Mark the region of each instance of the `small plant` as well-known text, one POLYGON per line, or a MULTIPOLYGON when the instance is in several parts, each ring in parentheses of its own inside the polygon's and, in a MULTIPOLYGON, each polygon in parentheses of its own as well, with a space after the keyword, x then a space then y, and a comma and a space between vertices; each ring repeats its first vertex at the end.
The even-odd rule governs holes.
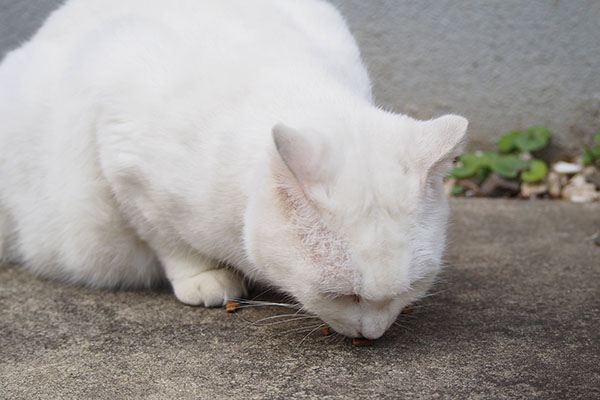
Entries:
POLYGON ((445 188, 448 193, 454 196, 462 195, 471 196, 518 196, 522 198, 560 198, 573 202, 590 202, 600 199, 600 132, 596 133, 593 146, 585 146, 584 157, 570 158, 556 162, 552 167, 553 172, 549 175, 549 166, 542 160, 535 157, 535 152, 547 146, 551 137, 550 131, 542 126, 536 126, 523 131, 514 131, 503 136, 498 143, 499 151, 478 151, 465 154, 459 157, 458 161, 451 173, 445 188))
POLYGON ((584 166, 588 166, 596 164, 600 165, 600 131, 595 135, 594 139, 596 143, 595 147, 591 148, 589 146, 585 146, 585 152, 583 158, 583 162, 584 166))
POLYGON ((548 145, 551 135, 550 131, 544 126, 534 126, 523 132, 519 131, 514 131, 503 136, 499 141, 498 146, 501 152, 474 152, 465 154, 459 157, 459 165, 452 170, 451 175, 458 179, 465 179, 475 177, 482 183, 488 178, 491 173, 495 173, 507 179, 520 179, 527 182, 536 182, 542 180, 547 174, 549 166, 542 160, 532 157, 531 152, 542 149, 548 145))
POLYGON ((550 132, 546 127, 540 126, 528 128, 524 133, 519 131, 515 131, 503 136, 498 143, 500 150, 504 152, 510 152, 516 149, 517 150, 522 153, 526 153, 542 149, 548 144, 551 136, 550 132))

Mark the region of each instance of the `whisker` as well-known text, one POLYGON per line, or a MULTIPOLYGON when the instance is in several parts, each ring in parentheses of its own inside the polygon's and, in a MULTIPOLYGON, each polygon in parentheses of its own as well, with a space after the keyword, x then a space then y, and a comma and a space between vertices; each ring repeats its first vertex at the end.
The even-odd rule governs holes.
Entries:
POLYGON ((316 319, 319 317, 300 317, 296 318, 286 319, 284 320, 267 323, 255 324, 258 326, 264 326, 279 325, 279 324, 292 322, 310 319, 316 319))
POLYGON ((298 321, 312 319, 317 319, 318 317, 307 316, 293 317, 288 318, 272 322, 261 322, 268 319, 276 318, 281 316, 273 316, 275 317, 264 318, 260 320, 256 321, 250 321, 246 320, 250 326, 262 326, 260 327, 276 325, 298 321))
POLYGON ((413 309, 424 308, 434 306, 438 306, 442 304, 440 301, 440 303, 436 303, 431 299, 429 299, 425 302, 421 302, 416 304, 412 304, 411 307, 415 308, 413 309))
POLYGON ((257 320, 252 323, 257 324, 258 324, 264 321, 275 319, 287 318, 287 317, 291 318, 306 317, 310 317, 308 316, 300 315, 296 313, 292 313, 290 314, 279 314, 262 318, 257 320))
POLYGON ((447 289, 443 289, 436 292, 427 293, 421 298, 425 298, 434 296, 439 294, 444 293, 450 290, 448 287, 447 289))
POLYGON ((238 309, 253 308, 258 307, 271 306, 273 305, 255 304, 243 304, 236 308, 238 309))
POLYGON ((413 319, 417 318, 417 316, 410 314, 401 314, 396 318, 402 318, 413 319))
POLYGON ((276 337, 282 336, 293 332, 301 332, 310 330, 315 329, 315 327, 319 328, 322 327, 322 324, 318 324, 316 325, 312 325, 304 327, 296 328, 288 330, 287 330, 276 335, 276 337))
POLYGON ((313 333, 319 329, 327 325, 326 323, 322 323, 312 330, 307 334, 304 337, 297 346, 298 347, 300 347, 305 340, 313 333))
POLYGON ((338 344, 343 343, 346 338, 347 337, 343 335, 336 332, 336 339, 337 339, 335 343, 338 344))
POLYGON ((327 340, 332 341, 334 339, 338 339, 338 340, 333 342, 339 343, 339 339, 341 336, 343 339, 343 335, 342 335, 337 332, 334 331, 330 333, 330 334, 327 338, 327 340))
POLYGON ((300 309, 304 308, 297 304, 283 303, 263 301, 253 300, 236 299, 232 301, 240 302, 241 306, 239 308, 257 307, 262 306, 268 306, 281 307, 295 309, 300 309))
POLYGON ((392 325, 400 328, 405 331, 411 332, 411 334, 414 330, 410 328, 406 325, 400 324, 399 322, 395 321, 392 325))
POLYGON ((267 289, 252 298, 251 301, 256 301, 257 298, 264 295, 269 292, 272 291, 272 288, 267 288, 267 289))
MULTIPOLYGON (((429 302, 425 304, 421 304, 413 306, 413 307, 415 311, 422 310, 439 309, 440 307, 444 307, 448 305, 447 304, 439 303, 429 303, 429 302)), ((401 314, 404 315, 406 314, 401 314)))

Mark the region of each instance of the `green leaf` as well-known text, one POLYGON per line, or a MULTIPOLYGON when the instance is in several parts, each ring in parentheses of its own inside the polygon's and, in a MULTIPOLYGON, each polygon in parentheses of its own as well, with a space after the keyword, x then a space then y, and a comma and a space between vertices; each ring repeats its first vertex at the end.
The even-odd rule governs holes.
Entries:
POLYGON ((590 148, 590 147, 584 144, 584 151, 583 162, 584 166, 588 166, 593 164, 597 161, 600 160, 600 145, 595 146, 594 148, 590 148))
POLYGON ((515 149, 516 149, 516 139, 522 136, 522 133, 519 131, 514 131, 507 134, 506 134, 499 140, 498 145, 499 149, 503 152, 510 152, 515 149))
POLYGON ((484 181, 488 178, 492 171, 491 172, 491 167, 486 166, 486 167, 479 168, 477 172, 477 177, 479 178, 480 182, 481 183, 486 182, 484 181))
POLYGON ((516 155, 507 155, 498 157, 493 163, 491 167, 493 171, 505 178, 515 178, 521 170, 525 169, 530 164, 526 161, 521 159, 516 155))
POLYGON ((464 188, 462 186, 458 185, 454 185, 451 190, 451 195, 456 196, 461 194, 464 192, 464 188))
POLYGON ((481 153, 472 152, 474 153, 467 153, 459 157, 459 160, 462 165, 456 167, 452 170, 451 174, 455 177, 461 179, 467 178, 472 176, 476 174, 479 168, 483 167, 487 162, 481 153))
POLYGON ((524 134, 520 136, 515 138, 515 144, 518 149, 522 152, 529 152, 541 149, 547 145, 550 139, 551 135, 550 131, 546 127, 540 126, 535 126, 537 127, 532 127, 526 130, 524 134))
POLYGON ((452 171, 452 176, 461 179, 467 178, 475 175, 476 174, 483 180, 489 175, 489 171, 492 165, 499 156, 496 152, 473 152, 471 153, 467 153, 459 157, 459 161, 463 165, 455 167, 452 171))
POLYGON ((459 157, 459 161, 465 166, 471 167, 475 169, 477 169, 481 164, 482 159, 480 155, 478 155, 478 153, 473 152, 471 153, 467 153, 459 157))
POLYGON ((552 134, 548 128, 544 126, 536 126, 529 128, 526 132, 527 134, 531 134, 545 140, 546 142, 550 140, 552 134))
POLYGON ((490 167, 494 160, 499 157, 498 153, 492 152, 474 152, 472 153, 468 153, 460 157, 460 161, 465 165, 473 166, 476 168, 486 167, 490 167))
POLYGON ((521 174, 521 180, 528 182, 536 182, 544 178, 547 174, 548 170, 548 166, 544 161, 537 159, 532 159, 529 164, 529 169, 521 174))
POLYGON ((472 166, 467 166, 469 167, 462 165, 464 166, 460 166, 454 167, 454 168, 451 173, 452 176, 459 179, 463 179, 468 178, 476 174, 476 169, 472 166))

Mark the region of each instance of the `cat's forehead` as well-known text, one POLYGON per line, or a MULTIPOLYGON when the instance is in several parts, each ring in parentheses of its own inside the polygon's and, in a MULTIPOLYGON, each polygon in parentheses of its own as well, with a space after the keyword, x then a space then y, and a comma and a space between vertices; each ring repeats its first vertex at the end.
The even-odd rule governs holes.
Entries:
POLYGON ((385 212, 395 214, 403 209, 407 211, 414 208, 414 203, 418 201, 419 187, 421 183, 419 171, 402 158, 404 152, 376 144, 369 146, 353 146, 346 151, 329 180, 323 186, 324 195, 320 197, 328 208, 337 213, 345 213, 357 215, 385 212))
POLYGON ((411 250, 410 235, 412 231, 413 219, 409 212, 402 209, 402 205, 395 205, 399 211, 382 206, 380 202, 358 199, 346 199, 346 205, 339 203, 336 211, 321 214, 324 225, 329 228, 327 235, 317 235, 320 247, 328 249, 327 263, 318 263, 323 266, 325 288, 336 288, 341 295, 353 294, 372 299, 388 298, 404 291, 409 284, 407 277, 410 266, 409 257, 411 250))
POLYGON ((352 224, 348 224, 341 230, 332 232, 334 238, 330 243, 330 237, 320 236, 321 242, 320 246, 328 250, 325 257, 319 263, 322 274, 322 287, 329 292, 340 295, 355 295, 372 300, 381 300, 393 298, 406 290, 410 284, 408 280, 410 265, 410 242, 403 227, 390 221, 379 218, 375 218, 370 221, 358 220, 352 224))
MULTIPOLYGON (((339 139, 337 143, 338 184, 349 184, 353 183, 361 184, 367 189, 377 190, 381 188, 393 188, 399 183, 418 176, 420 171, 416 168, 414 160, 417 150, 412 143, 414 137, 418 136, 422 128, 421 124, 416 120, 395 118, 363 122, 348 130, 346 135, 339 139)), ((385 194, 385 189, 381 192, 385 194)))

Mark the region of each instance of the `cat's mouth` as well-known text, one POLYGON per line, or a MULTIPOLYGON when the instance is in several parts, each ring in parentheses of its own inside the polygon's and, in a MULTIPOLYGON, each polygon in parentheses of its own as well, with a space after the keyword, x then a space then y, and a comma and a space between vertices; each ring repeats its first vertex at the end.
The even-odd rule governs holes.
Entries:
POLYGON ((359 330, 351 326, 349 326, 341 321, 334 319, 322 319, 327 326, 329 326, 332 330, 341 335, 352 338, 363 337, 359 330))
POLYGON ((389 310, 373 312, 367 312, 360 306, 363 304, 356 302, 353 295, 352 298, 347 299, 353 303, 348 307, 343 307, 343 310, 332 311, 325 313, 314 313, 336 332, 344 336, 352 338, 364 338, 373 340, 379 339, 389 328, 395 320, 389 310))

